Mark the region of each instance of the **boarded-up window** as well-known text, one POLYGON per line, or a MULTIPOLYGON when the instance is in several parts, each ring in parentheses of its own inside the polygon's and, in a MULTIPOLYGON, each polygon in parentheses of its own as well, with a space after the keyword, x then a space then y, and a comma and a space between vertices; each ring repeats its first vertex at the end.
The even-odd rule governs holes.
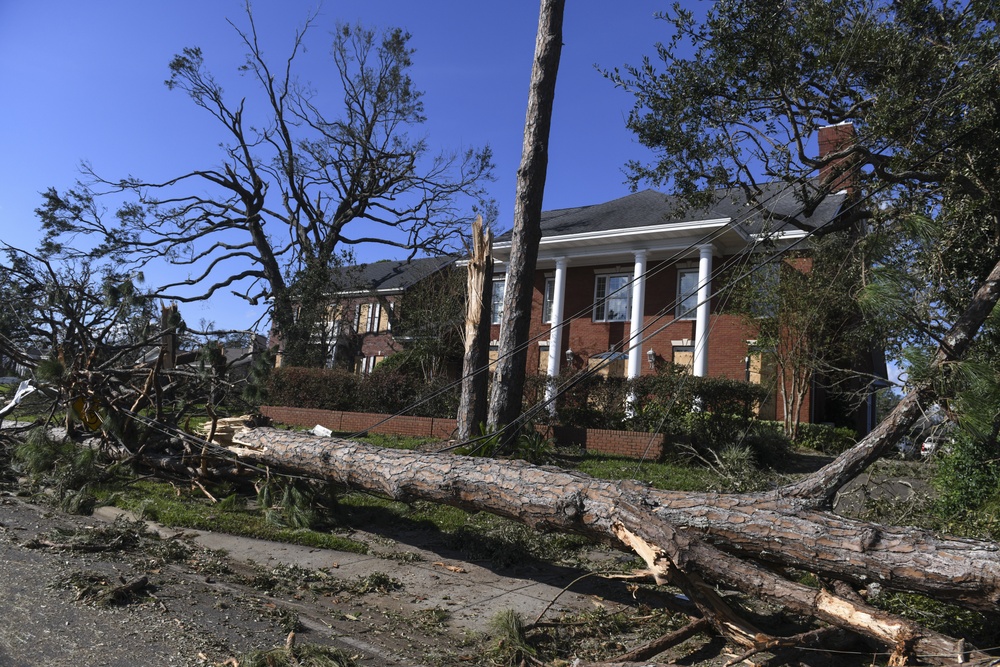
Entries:
POLYGON ((546 374, 548 371, 548 362, 549 356, 548 347, 539 347, 539 355, 538 372, 541 374, 546 374))
POLYGON ((672 363, 686 368, 688 374, 693 374, 693 354, 694 350, 693 346, 675 346, 672 348, 673 356, 672 363))
POLYGON ((381 310, 379 322, 378 331, 390 331, 389 310, 391 308, 384 307, 379 310, 381 310))
POLYGON ((592 356, 588 360, 588 369, 604 377, 625 377, 625 370, 627 355, 619 353, 613 354, 604 354, 592 356))
POLYGON ((757 417, 764 420, 776 420, 776 370, 773 355, 768 351, 757 348, 750 348, 747 365, 748 373, 748 381, 753 384, 761 385, 769 390, 768 397, 756 410, 757 417))
POLYGON ((355 364, 355 373, 362 375, 371 373, 379 363, 385 359, 385 355, 376 355, 374 356, 358 357, 355 364))

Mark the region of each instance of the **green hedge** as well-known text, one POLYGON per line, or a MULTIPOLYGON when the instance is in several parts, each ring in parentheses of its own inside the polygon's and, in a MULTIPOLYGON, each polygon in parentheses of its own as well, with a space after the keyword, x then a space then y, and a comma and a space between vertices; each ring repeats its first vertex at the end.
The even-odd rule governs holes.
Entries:
MULTIPOLYGON (((584 376, 562 375, 558 381, 564 391, 557 404, 556 423, 578 427, 661 432, 676 445, 690 445, 700 452, 718 452, 731 445, 749 447, 759 463, 771 462, 791 448, 778 423, 757 421, 755 408, 766 398, 766 390, 758 385, 722 378, 692 377, 678 367, 667 365, 656 374, 631 380, 594 375, 584 376), (633 391, 636 398, 633 415, 626 412, 627 399, 633 391)), ((428 381, 395 364, 383 363, 365 377, 344 370, 285 367, 274 369, 267 382, 267 394, 270 404, 309 408, 392 414, 405 411, 411 415, 453 418, 457 410, 459 389, 444 378, 428 381)), ((838 454, 856 443, 853 430, 818 424, 800 424, 797 445, 830 454, 838 454)), ((528 376, 524 394, 524 407, 536 423, 550 421, 549 412, 541 406, 549 379, 542 375, 528 376)))
POLYGON ((795 444, 800 447, 834 455, 838 454, 854 446, 857 441, 857 435, 853 429, 845 427, 835 427, 829 424, 799 423, 795 444))
POLYGON ((447 380, 427 381, 391 367, 381 368, 380 364, 370 375, 362 376, 340 369, 325 369, 290 367, 275 368, 268 379, 266 397, 271 404, 306 408, 392 414, 405 411, 410 415, 454 418, 457 410, 458 387, 449 389, 447 380))
POLYGON ((269 402, 275 405, 291 406, 303 408, 337 410, 354 410, 357 402, 359 376, 341 369, 321 369, 283 366, 273 370, 268 379, 266 396, 269 402))

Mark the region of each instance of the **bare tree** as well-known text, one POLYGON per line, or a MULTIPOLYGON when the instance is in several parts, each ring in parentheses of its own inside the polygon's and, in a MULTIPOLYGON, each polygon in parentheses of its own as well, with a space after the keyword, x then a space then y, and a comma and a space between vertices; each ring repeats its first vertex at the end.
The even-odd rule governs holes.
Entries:
POLYGON ((169 63, 168 88, 182 91, 214 118, 224 135, 220 166, 196 170, 154 183, 136 178, 110 182, 83 166, 88 183, 62 194, 49 189, 40 212, 50 246, 72 253, 59 243, 68 236, 84 232, 100 238, 95 250, 139 267, 163 259, 189 271, 189 277, 161 286, 162 295, 180 301, 204 300, 226 289, 254 304, 269 299, 273 324, 286 343, 285 358, 293 364, 306 359, 312 330, 321 318, 328 273, 341 254, 361 244, 377 243, 414 254, 457 249, 471 210, 484 203, 483 182, 492 176, 491 150, 486 149, 432 155, 425 139, 411 134, 425 119, 422 95, 411 78, 412 56, 408 33, 398 27, 379 33, 361 26, 339 25, 333 36, 330 56, 340 87, 339 109, 328 110, 318 91, 296 78, 295 69, 317 15, 310 16, 295 37, 288 57, 277 65, 264 58, 252 12, 247 4, 247 29, 235 27, 248 52, 241 70, 257 84, 258 98, 231 100, 205 64, 201 48, 186 48, 169 63), (113 223, 102 214, 100 195, 114 193, 132 195, 134 200, 120 208, 113 223))

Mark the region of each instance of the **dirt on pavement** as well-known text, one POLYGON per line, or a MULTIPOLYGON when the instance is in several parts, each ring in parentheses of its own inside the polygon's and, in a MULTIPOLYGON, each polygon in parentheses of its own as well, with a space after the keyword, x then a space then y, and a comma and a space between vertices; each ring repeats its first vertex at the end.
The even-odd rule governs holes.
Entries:
MULTIPOLYGON (((362 665, 484 665, 482 634, 497 611, 513 608, 531 622, 543 611, 548 618, 601 608, 614 611, 634 602, 623 584, 590 576, 562 590, 581 574, 581 570, 536 564, 497 572, 484 564, 468 563, 439 545, 421 544, 417 535, 400 542, 375 533, 354 535, 377 546, 378 555, 359 555, 200 531, 167 529, 134 521, 113 508, 101 508, 91 517, 68 515, 11 495, 0 497, 0 598, 5 618, 0 628, 0 667, 107 665, 220 665, 252 650, 283 646, 293 629, 296 641, 341 647, 362 665)), ((596 549, 593 558, 614 560, 621 555, 596 549)))

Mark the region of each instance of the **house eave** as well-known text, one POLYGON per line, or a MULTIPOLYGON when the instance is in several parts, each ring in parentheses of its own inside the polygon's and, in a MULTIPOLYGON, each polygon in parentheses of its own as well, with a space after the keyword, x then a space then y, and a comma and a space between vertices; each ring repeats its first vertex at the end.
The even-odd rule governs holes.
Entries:
MULTIPOLYGON (((543 237, 539 243, 539 250, 582 247, 612 244, 619 245, 654 239, 675 238, 719 229, 731 223, 731 218, 723 218, 617 229, 543 237)), ((494 245, 494 250, 498 252, 509 251, 511 247, 511 242, 499 242, 494 245)))
POLYGON ((396 288, 357 290, 350 290, 333 292, 328 295, 332 297, 345 298, 367 297, 378 296, 386 296, 403 294, 405 288, 398 287, 396 288))

